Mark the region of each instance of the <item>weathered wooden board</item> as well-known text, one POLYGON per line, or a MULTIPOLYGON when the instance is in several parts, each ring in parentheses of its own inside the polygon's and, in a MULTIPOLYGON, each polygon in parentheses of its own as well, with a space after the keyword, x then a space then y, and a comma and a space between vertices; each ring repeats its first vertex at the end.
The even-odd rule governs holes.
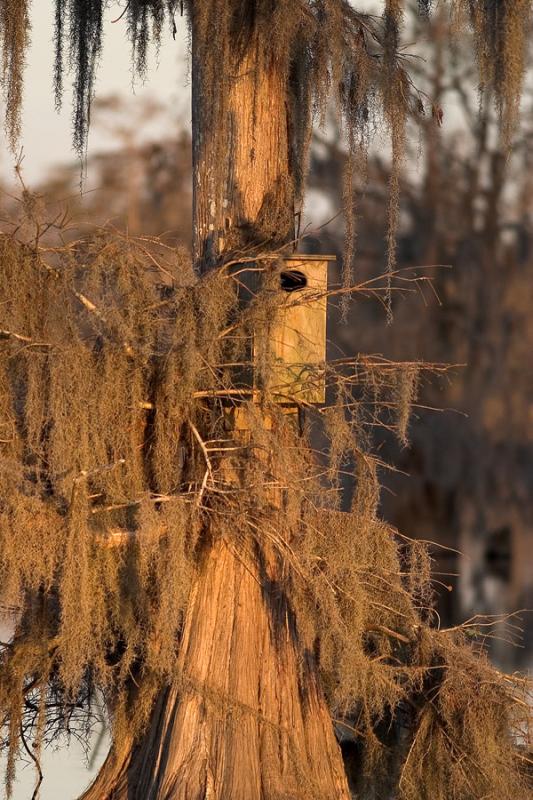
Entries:
MULTIPOLYGON (((259 329, 251 332, 247 349, 247 364, 238 366, 233 372, 234 390, 259 399, 264 388, 265 374, 260 377, 255 367, 261 360, 261 355, 265 353, 265 343, 258 338, 267 335, 273 363, 267 378, 269 391, 280 404, 296 408, 299 403, 321 404, 325 402, 325 374, 327 319, 327 297, 329 264, 335 260, 335 256, 323 255, 298 255, 283 258, 285 268, 281 271, 276 319, 267 334, 259 329)), ((262 271, 251 268, 247 270, 239 270, 239 288, 241 304, 245 305, 256 300, 264 277, 262 271)))
POLYGON ((293 398, 306 403, 319 404, 325 402, 325 377, 327 310, 328 265, 335 257, 325 256, 295 256, 285 260, 288 277, 294 276, 296 285, 300 276, 305 277, 305 287, 287 291, 280 287, 281 308, 272 332, 272 347, 274 362, 271 380, 271 391, 283 402, 293 398))

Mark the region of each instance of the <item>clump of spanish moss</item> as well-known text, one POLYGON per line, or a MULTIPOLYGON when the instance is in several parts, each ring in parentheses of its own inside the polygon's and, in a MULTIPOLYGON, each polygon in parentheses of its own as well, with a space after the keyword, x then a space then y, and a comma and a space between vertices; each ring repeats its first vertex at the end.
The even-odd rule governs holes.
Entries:
MULTIPOLYGON (((74 73, 73 94, 73 145, 80 158, 85 157, 97 68, 103 44, 103 28, 106 3, 100 0, 55 0, 55 54, 54 77, 55 102, 57 109, 61 107, 65 72, 67 68, 74 73)), ((144 77, 146 70, 147 45, 150 40, 156 46, 160 40, 166 13, 172 20, 177 4, 177 0, 154 1, 132 0, 126 4, 125 11, 128 34, 132 47, 132 57, 134 66, 140 77, 144 77)))
POLYGON ((186 611, 203 553, 220 536, 274 555, 280 564, 278 590, 285 596, 302 642, 315 655, 332 716, 351 730, 358 749, 357 774, 364 775, 368 792, 393 775, 395 793, 404 800, 430 796, 435 800, 526 798, 530 792, 519 745, 526 740, 528 719, 518 683, 500 675, 483 660, 461 630, 442 631, 433 625, 430 556, 425 546, 402 537, 378 518, 380 461, 372 454, 372 433, 379 423, 393 427, 405 441, 409 405, 413 402, 420 365, 396 365, 371 355, 313 366, 308 382, 326 381, 335 405, 312 408, 285 388, 281 398, 267 345, 287 295, 278 291, 282 261, 257 254, 198 279, 165 245, 101 233, 57 248, 1 235, 0 419, 0 602, 13 633, 0 649, 1 744, 8 752, 6 783, 9 791, 28 742, 51 743, 68 730, 87 737, 100 697, 105 699, 115 744, 142 734, 158 691, 175 678, 186 611), (248 270, 260 276, 252 301, 243 304, 242 285, 248 270), (347 475, 353 487, 350 511, 341 513, 339 495, 347 475), (387 740, 392 730, 397 738, 394 767, 388 770, 387 740), (320 422, 327 443, 318 457, 312 430, 320 422), (245 440, 235 430, 239 416, 248 426, 245 440))
POLYGON ((0 74, 0 84, 3 90, 5 106, 5 127, 12 150, 16 148, 21 132, 21 117, 23 93, 23 76, 30 29, 29 6, 28 0, 0 0, 0 55, 1 59, 0 74))
POLYGON ((510 138, 516 125, 525 72, 527 47, 531 16, 531 0, 505 0, 501 2, 485 2, 481 0, 456 0, 460 10, 469 20, 473 27, 481 87, 484 91, 493 90, 500 114, 501 128, 506 146, 510 145, 510 138))
POLYGON ((387 309, 387 322, 392 323, 392 296, 390 288, 390 280, 396 264, 396 236, 398 225, 400 194, 400 175, 405 143, 405 130, 408 107, 405 100, 409 95, 408 77, 398 58, 400 43, 400 33, 403 16, 403 0, 387 0, 385 4, 384 19, 384 61, 383 90, 383 108, 391 133, 391 171, 389 183, 390 196, 387 241, 389 288, 386 299, 387 309))
POLYGON ((399 368, 396 378, 397 382, 394 405, 397 413, 397 432, 398 438, 403 446, 407 446, 409 442, 408 433, 408 427, 411 415, 412 407, 417 398, 419 379, 419 367, 415 364, 410 364, 403 368, 399 368))
POLYGON ((73 145, 80 158, 85 157, 96 71, 102 45, 104 4, 99 0, 90 0, 86 2, 78 0, 55 0, 55 51, 54 83, 56 108, 60 108, 62 100, 64 61, 64 52, 66 48, 68 61, 75 73, 73 88, 74 99, 72 112, 73 128, 73 145), (67 37, 67 48, 63 42, 67 37))

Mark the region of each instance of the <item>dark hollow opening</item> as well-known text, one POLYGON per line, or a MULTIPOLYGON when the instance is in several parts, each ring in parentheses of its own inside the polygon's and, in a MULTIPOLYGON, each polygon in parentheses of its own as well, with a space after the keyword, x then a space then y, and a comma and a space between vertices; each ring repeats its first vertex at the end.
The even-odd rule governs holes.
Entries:
POLYGON ((504 581, 510 582, 512 575, 512 533, 510 527, 504 526, 490 533, 487 539, 485 551, 485 564, 487 572, 491 575, 498 577, 504 581))
POLYGON ((282 291, 291 292, 301 290, 307 286, 307 278, 305 274, 297 270, 288 270, 280 273, 280 283, 282 291))

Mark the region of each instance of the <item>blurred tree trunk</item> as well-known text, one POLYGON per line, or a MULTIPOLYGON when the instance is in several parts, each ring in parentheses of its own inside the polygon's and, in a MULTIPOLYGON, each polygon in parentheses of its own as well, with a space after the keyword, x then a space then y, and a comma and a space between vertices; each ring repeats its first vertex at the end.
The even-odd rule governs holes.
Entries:
MULTIPOLYGON (((305 798, 340 800, 349 796, 342 758, 326 703, 320 690, 314 658, 300 641, 291 610, 280 584, 280 567, 275 556, 250 545, 231 543, 213 535, 214 543, 204 556, 190 601, 180 649, 177 681, 160 695, 148 729, 139 743, 126 742, 111 752, 93 786, 84 794, 84 800, 216 800, 273 800, 305 798)), ((204 64, 196 46, 193 21, 194 256, 200 270, 212 269, 221 253, 249 245, 278 246, 293 239, 294 203, 290 140, 289 99, 285 76, 260 54, 268 51, 250 28, 245 47, 231 63, 218 65, 232 76, 224 111, 229 121, 222 147, 217 132, 204 123, 211 113, 202 78, 204 64)))

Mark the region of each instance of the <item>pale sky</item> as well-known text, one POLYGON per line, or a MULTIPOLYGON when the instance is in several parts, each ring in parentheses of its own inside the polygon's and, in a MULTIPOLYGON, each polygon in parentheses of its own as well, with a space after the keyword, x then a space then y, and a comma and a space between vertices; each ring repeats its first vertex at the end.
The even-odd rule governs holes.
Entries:
MULTIPOLYGON (((55 165, 76 158, 71 148, 71 77, 66 75, 64 104, 61 114, 55 113, 52 87, 53 65, 53 0, 33 0, 31 16, 32 22, 31 45, 26 66, 22 145, 24 149, 24 177, 30 184, 45 178, 55 165)), ((134 94, 140 98, 144 96, 155 97, 171 106, 174 117, 180 115, 187 125, 190 119, 190 92, 188 84, 188 46, 185 21, 176 17, 178 31, 175 42, 167 30, 159 56, 159 65, 152 53, 148 78, 144 86, 137 81, 134 94)), ((115 92, 132 96, 132 82, 130 48, 125 36, 125 19, 112 25, 111 21, 120 16, 124 3, 113 0, 109 5, 105 17, 103 53, 96 81, 96 95, 102 97, 115 92)), ((0 177, 12 178, 14 161, 2 130, 0 134, 0 177)), ((105 147, 105 134, 94 130, 90 133, 89 154, 105 147)), ((2 117, 4 104, 0 103, 2 117)))

